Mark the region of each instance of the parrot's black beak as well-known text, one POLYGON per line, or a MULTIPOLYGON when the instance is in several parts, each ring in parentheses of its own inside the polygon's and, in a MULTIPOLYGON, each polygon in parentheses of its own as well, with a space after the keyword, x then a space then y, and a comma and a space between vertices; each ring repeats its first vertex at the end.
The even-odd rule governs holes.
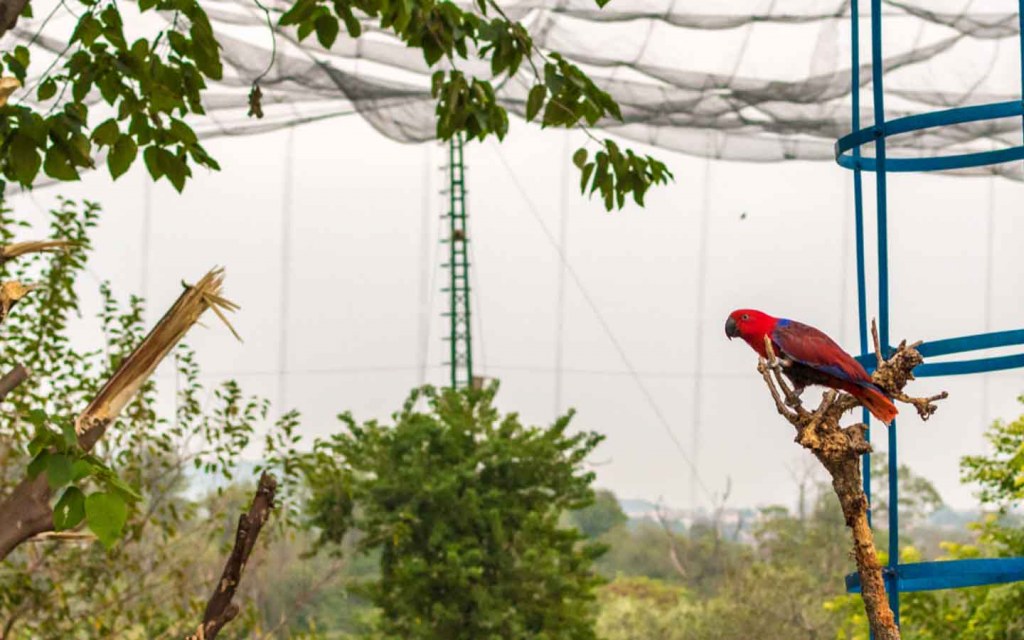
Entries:
POLYGON ((726 336, 730 339, 741 336, 736 322, 733 317, 730 316, 727 320, 725 326, 725 332, 726 336))

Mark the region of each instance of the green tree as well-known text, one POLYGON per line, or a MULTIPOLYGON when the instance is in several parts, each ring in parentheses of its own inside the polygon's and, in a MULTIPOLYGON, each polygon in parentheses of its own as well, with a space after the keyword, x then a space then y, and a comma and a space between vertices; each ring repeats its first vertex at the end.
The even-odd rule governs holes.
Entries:
MULTIPOLYGON (((917 474, 904 463, 898 466, 899 511, 900 519, 903 526, 915 526, 944 505, 941 495, 929 480, 917 474)), ((883 531, 888 518, 888 493, 889 467, 885 451, 873 453, 871 465, 872 492, 871 505, 874 524, 882 526, 883 531)))
MULTIPOLYGON (((6 179, 30 188, 41 171, 55 180, 77 180, 81 170, 93 167, 95 152, 105 151, 107 168, 114 179, 124 174, 140 154, 153 180, 166 179, 181 192, 195 165, 217 170, 218 165, 200 143, 188 120, 204 114, 202 99, 208 83, 223 78, 221 48, 201 0, 141 0, 132 4, 144 17, 125 21, 120 4, 101 0, 70 0, 68 7, 79 19, 68 39, 66 47, 42 72, 32 64, 30 48, 19 45, 1 56, 6 72, 23 84, 31 77, 36 80, 7 104, 13 86, 0 87, 0 171, 6 179), (156 11, 172 18, 148 19, 156 11)), ((526 116, 546 127, 590 127, 602 120, 623 121, 619 106, 577 66, 556 53, 542 53, 523 24, 508 17, 497 0, 480 0, 466 4, 442 0, 294 0, 283 11, 264 9, 274 38, 278 28, 301 41, 312 35, 327 49, 340 37, 360 38, 366 20, 422 52, 427 66, 434 69, 431 91, 436 101, 437 137, 446 140, 458 134, 481 140, 492 134, 502 139, 508 130, 508 112, 497 100, 494 85, 512 81, 521 68, 529 69, 530 85, 526 116), (489 63, 489 73, 479 76, 464 71, 462 63, 479 60, 489 63)), ((667 183, 673 176, 663 163, 590 134, 596 152, 580 147, 571 158, 581 172, 580 191, 598 192, 607 209, 623 206, 628 195, 641 205, 650 186, 667 183)), ((18 15, 33 15, 31 0, 10 0, 0 12, 0 37, 12 27, 18 15)), ((250 93, 251 115, 262 116, 258 76, 250 93)))
POLYGON ((692 637, 694 612, 699 611, 700 605, 684 588, 658 580, 642 577, 620 577, 600 588, 601 611, 595 628, 602 640, 682 640, 692 637))
POLYGON ((584 508, 593 501, 593 474, 582 469, 583 461, 603 438, 592 432, 569 433, 571 413, 547 428, 524 426, 515 414, 501 415, 493 404, 497 385, 480 390, 438 390, 428 387, 414 391, 389 427, 373 421, 362 424, 343 414, 346 430, 316 443, 314 453, 303 461, 311 493, 311 522, 321 529, 323 544, 338 543, 355 529, 363 536, 359 548, 380 551, 380 578, 368 588, 371 599, 381 611, 379 630, 384 637, 411 640, 593 638, 594 587, 599 581, 591 566, 602 547, 586 541, 577 529, 558 526, 562 512, 584 508))
MULTIPOLYGON (((696 573, 702 566, 697 562, 684 563, 690 573, 679 586, 664 581, 622 576, 600 590, 602 607, 597 627, 605 640, 746 640, 754 638, 802 638, 812 640, 834 640, 837 636, 842 618, 822 605, 843 592, 843 573, 849 569, 848 550, 840 508, 828 491, 821 491, 810 514, 803 518, 795 517, 782 508, 765 508, 753 527, 753 545, 730 558, 723 556, 713 581, 696 573)), ((680 536, 676 542, 684 557, 698 558, 686 544, 688 537, 680 536)), ((642 542, 636 547, 652 546, 641 530, 636 533, 642 542)), ((712 543, 702 547, 705 553, 714 548, 712 543)), ((710 539, 710 532, 697 540, 710 539)), ((721 546, 723 553, 731 547, 721 546)))
MULTIPOLYGON (((945 543, 946 559, 965 559, 981 557, 1024 557, 1024 523, 1010 511, 1024 499, 1024 414, 1011 422, 995 421, 985 434, 991 450, 988 454, 965 456, 961 461, 961 477, 964 482, 978 485, 978 498, 990 511, 981 521, 972 525, 978 537, 974 544, 945 543)), ((907 594, 905 622, 913 632, 908 637, 936 640, 941 638, 956 637, 963 640, 1024 640, 1024 583, 1012 583, 949 591, 907 594)), ((1018 398, 1024 405, 1024 395, 1018 398)))
POLYGON ((575 526, 588 538, 596 538, 616 527, 625 524, 628 519, 621 507, 614 493, 608 490, 598 490, 595 494, 594 504, 569 514, 569 521, 575 526))
POLYGON ((747 546, 722 538, 712 526, 697 524, 685 533, 675 532, 667 533, 661 525, 644 520, 633 527, 619 527, 611 530, 598 539, 610 548, 598 561, 597 565, 602 575, 611 578, 618 576, 647 577, 683 585, 699 596, 708 596, 716 592, 726 578, 750 560, 750 550, 747 546), (673 548, 683 571, 682 575, 671 556, 673 548))

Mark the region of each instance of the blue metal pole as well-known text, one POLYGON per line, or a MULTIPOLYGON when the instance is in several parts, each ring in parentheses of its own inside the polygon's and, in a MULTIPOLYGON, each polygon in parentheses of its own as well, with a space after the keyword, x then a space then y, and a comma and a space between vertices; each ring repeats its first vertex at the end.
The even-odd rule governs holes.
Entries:
MULTIPOLYGON (((1024 0, 1019 0, 1018 16, 1019 24, 1019 32, 1018 41, 1020 52, 1020 60, 1021 64, 1020 69, 1022 98, 1024 98, 1024 0)), ((1022 128, 1022 133, 1024 133, 1024 128, 1022 128)))
MULTIPOLYGON (((874 125, 877 169, 876 173, 877 231, 879 277, 879 328, 881 347, 885 357, 889 351, 889 313, 887 203, 885 161, 886 153, 884 133, 885 116, 884 111, 884 88, 883 84, 884 64, 882 54, 882 25, 881 0, 871 0, 872 80, 873 89, 874 125)), ((897 625, 899 624, 899 602, 898 581, 895 574, 899 558, 899 536, 896 421, 888 428, 889 488, 889 551, 887 584, 890 605, 897 625)))
MULTIPOLYGON (((854 181, 854 191, 856 262, 856 270, 858 301, 859 348, 862 355, 868 353, 867 297, 866 286, 862 172, 860 165, 861 150, 858 146, 853 149, 854 163, 853 175, 854 181)), ((860 97, 859 4, 858 0, 851 0, 851 79, 852 101, 852 132, 860 131, 860 97)), ((863 488, 868 504, 867 516, 870 527, 872 521, 871 498, 871 453, 862 456, 862 476, 863 488)), ((862 411, 862 421, 870 427, 870 413, 865 407, 862 411)), ((870 443, 870 430, 864 435, 870 443)))

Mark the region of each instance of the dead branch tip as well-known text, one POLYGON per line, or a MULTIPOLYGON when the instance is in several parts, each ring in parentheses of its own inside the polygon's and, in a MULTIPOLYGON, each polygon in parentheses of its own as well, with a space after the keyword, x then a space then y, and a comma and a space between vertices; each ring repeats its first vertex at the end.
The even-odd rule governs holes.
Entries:
POLYGON ((235 544, 226 562, 221 576, 207 604, 203 621, 199 626, 195 634, 189 636, 187 640, 213 640, 224 626, 239 615, 240 609, 233 601, 241 576, 261 530, 268 519, 273 508, 277 484, 274 476, 264 472, 260 478, 254 498, 248 512, 240 517, 236 533, 235 544))

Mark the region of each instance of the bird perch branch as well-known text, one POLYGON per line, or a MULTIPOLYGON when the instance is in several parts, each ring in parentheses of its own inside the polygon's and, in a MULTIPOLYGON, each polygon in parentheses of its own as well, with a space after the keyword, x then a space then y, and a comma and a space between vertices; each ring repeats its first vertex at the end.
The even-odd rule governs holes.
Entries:
POLYGON ((264 472, 261 477, 252 503, 248 512, 240 517, 237 529, 235 543, 214 593, 208 601, 203 620, 193 635, 188 636, 187 640, 213 640, 224 626, 236 617, 240 611, 239 606, 232 602, 247 562, 262 528, 267 521, 273 508, 277 484, 274 476, 264 472))
MULTIPOLYGON (((872 632, 877 640, 900 640, 900 634, 887 600, 883 578, 867 516, 868 503, 862 487, 860 457, 873 451, 865 436, 868 428, 863 422, 840 428, 839 422, 845 413, 859 406, 860 402, 851 395, 831 390, 825 392, 819 406, 812 411, 807 410, 782 376, 785 363, 776 357, 770 339, 765 339, 767 358, 759 360, 758 369, 770 391, 778 412, 797 429, 796 442, 813 453, 830 474, 833 487, 842 508, 847 526, 851 529, 854 545, 854 555, 862 587, 862 596, 872 632)), ((913 405, 922 419, 927 420, 937 408, 934 402, 948 397, 946 392, 924 398, 911 397, 904 393, 903 388, 913 377, 912 370, 924 360, 916 348, 920 342, 908 345, 904 340, 888 359, 883 357, 874 322, 872 328, 878 365, 872 376, 872 381, 896 400, 913 405)))

